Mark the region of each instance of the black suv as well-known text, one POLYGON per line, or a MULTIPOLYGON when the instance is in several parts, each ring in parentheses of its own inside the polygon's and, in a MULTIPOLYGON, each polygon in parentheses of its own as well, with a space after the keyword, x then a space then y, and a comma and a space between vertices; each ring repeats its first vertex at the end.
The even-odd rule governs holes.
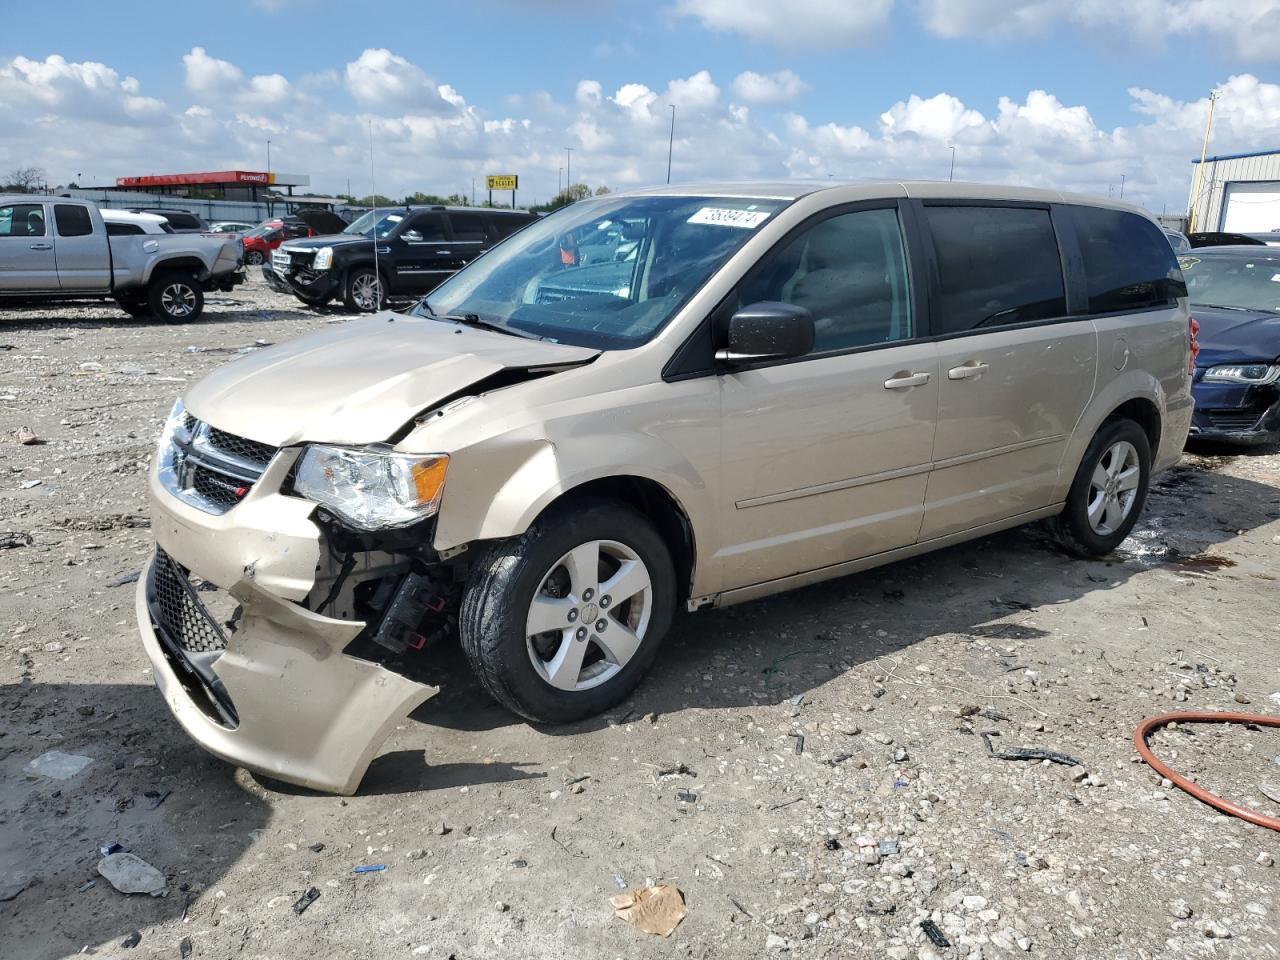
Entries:
POLYGON ((489 248, 538 218, 532 213, 485 208, 429 207, 379 208, 366 213, 339 234, 288 241, 274 250, 263 274, 275 289, 290 292, 311 305, 323 305, 339 295, 349 310, 364 312, 376 311, 389 300, 419 298, 489 248))

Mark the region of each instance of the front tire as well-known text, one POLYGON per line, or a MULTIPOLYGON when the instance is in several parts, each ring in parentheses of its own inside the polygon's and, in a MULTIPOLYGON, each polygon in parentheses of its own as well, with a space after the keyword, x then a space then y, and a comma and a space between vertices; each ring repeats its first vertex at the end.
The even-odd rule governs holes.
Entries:
POLYGON ((153 312, 149 303, 145 301, 138 301, 118 299, 116 302, 120 309, 132 317, 140 319, 147 319, 152 318, 153 312))
POLYGON ((374 312, 382 308, 386 301, 386 294, 378 274, 370 267, 358 267, 351 270, 347 277, 343 292, 344 303, 349 310, 360 312, 374 312))
POLYGON ((264 263, 264 255, 259 251, 254 250, 247 252, 245 258, 245 264, 252 266, 259 266, 264 263))
POLYGON ((148 303, 152 313, 157 319, 172 323, 192 322, 200 317, 204 307, 204 294, 200 285, 191 274, 176 271, 161 274, 153 278, 148 288, 148 303))
POLYGON ((459 624, 462 648, 481 683, 494 698, 521 716, 537 722, 567 723, 608 710, 628 695, 647 672, 670 625, 676 602, 676 583, 671 557, 660 535, 644 516, 624 505, 592 499, 555 507, 534 523, 524 535, 494 545, 478 559, 464 591, 459 624))
POLYGON ((1064 548, 1075 555, 1088 558, 1102 557, 1111 552, 1127 537, 1138 519, 1145 504, 1150 481, 1151 455, 1149 440, 1143 428, 1132 420, 1121 419, 1104 423, 1088 447, 1071 486, 1063 512, 1053 521, 1053 531, 1064 548))

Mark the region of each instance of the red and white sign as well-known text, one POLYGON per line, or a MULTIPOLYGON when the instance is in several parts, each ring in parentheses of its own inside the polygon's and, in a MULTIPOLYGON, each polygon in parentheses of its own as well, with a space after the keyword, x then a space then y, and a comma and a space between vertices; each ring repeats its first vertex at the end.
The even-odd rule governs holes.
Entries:
POLYGON ((116 178, 116 187, 151 187, 243 184, 268 185, 275 183, 275 175, 267 172, 245 171, 230 171, 202 172, 182 174, 152 175, 116 178))

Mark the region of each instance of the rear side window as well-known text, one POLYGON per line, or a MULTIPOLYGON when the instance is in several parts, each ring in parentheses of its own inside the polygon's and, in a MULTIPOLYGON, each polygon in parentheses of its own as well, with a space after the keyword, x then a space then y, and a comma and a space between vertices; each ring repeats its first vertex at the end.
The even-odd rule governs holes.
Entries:
POLYGON ((1074 223, 1087 277, 1088 313, 1099 313, 1150 308, 1168 305, 1187 293, 1173 250, 1161 229, 1143 217, 1126 211, 1078 206, 1069 208, 1074 223))
POLYGON ((483 216, 478 213, 450 213, 449 216, 454 240, 460 242, 484 242, 487 238, 483 216))
POLYGON ((926 206, 925 213, 935 248, 941 289, 934 332, 942 334, 997 327, 1061 317, 1066 313, 1065 290, 1059 249, 1048 210, 1012 207, 954 206, 926 206))
POLYGON ((0 236, 18 236, 23 237, 44 236, 46 232, 42 204, 14 204, 0 207, 0 236))
POLYGON ((132 223, 106 222, 106 229, 108 236, 118 236, 141 235, 145 233, 141 226, 132 223))
POLYGON ((169 211, 165 211, 162 215, 175 227, 190 230, 198 230, 202 228, 201 220, 190 214, 169 211))
POLYGON ((64 237, 73 237, 90 235, 93 231, 91 219, 87 208, 78 205, 56 204, 54 209, 56 226, 58 235, 64 237))

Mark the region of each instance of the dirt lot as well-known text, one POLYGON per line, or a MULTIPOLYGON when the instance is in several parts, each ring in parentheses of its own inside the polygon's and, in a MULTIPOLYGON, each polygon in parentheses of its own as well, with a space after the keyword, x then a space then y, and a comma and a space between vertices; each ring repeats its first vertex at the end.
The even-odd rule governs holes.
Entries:
MULTIPOLYGON (((28 885, 0 906, 0 954, 7 959, 136 955, 120 943, 138 930, 137 955, 212 957, 700 958, 819 957, 1267 958, 1280 951, 1280 836, 1222 816, 1164 784, 1136 759, 1130 733, 1141 717, 1179 707, 1280 712, 1280 451, 1190 456, 1157 483, 1138 534, 1109 562, 1075 562, 1052 549, 1038 529, 1022 530, 775 599, 680 619, 651 678, 613 715, 566 728, 531 728, 484 699, 455 648, 433 651, 439 693, 396 730, 355 798, 322 797, 243 773, 205 755, 174 724, 154 688, 134 628, 131 583, 151 549, 143 492, 148 456, 172 397, 244 346, 292 337, 343 317, 305 311, 257 283, 212 303, 204 321, 185 328, 129 320, 110 309, 65 308, 0 317, 0 529, 32 537, 0 553, 0 898, 28 885), (639 932, 611 915, 610 896, 661 879, 682 889, 690 913, 668 941, 639 932), (167 875, 167 896, 121 895, 96 874, 99 846, 117 841, 167 875), (996 730, 995 747, 1046 747, 1082 759, 1082 768, 990 758, 979 733, 996 730), (92 758, 90 766, 66 781, 27 774, 27 763, 51 749, 92 758), (951 947, 933 946, 919 924, 930 917, 951 947), (28 425, 47 443, 20 447, 12 434, 28 425), (312 885, 321 895, 301 916, 290 907, 312 885)), ((1208 785, 1276 815, 1259 782, 1280 783, 1280 733, 1186 727, 1157 736, 1158 751, 1208 785)))

